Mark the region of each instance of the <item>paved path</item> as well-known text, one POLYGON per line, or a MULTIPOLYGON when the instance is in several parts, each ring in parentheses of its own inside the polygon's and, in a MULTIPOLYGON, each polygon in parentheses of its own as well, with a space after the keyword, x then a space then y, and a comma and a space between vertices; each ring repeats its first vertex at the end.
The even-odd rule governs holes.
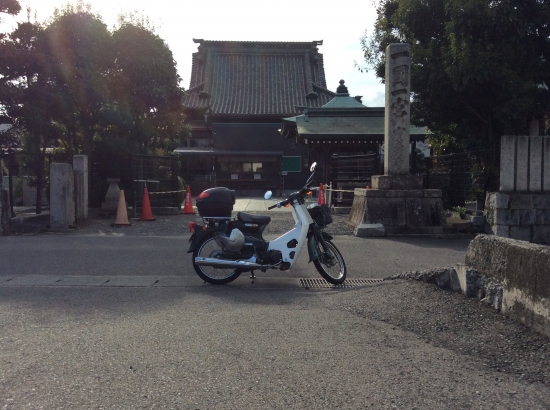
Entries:
MULTIPOLYGON (((273 205, 277 202, 275 199, 271 200, 265 200, 262 198, 249 198, 243 197, 241 198, 237 198, 235 204, 233 208, 234 211, 249 212, 268 212, 267 207, 273 205)), ((290 208, 281 207, 283 208, 275 208, 268 211, 271 212, 275 211, 278 212, 291 212, 290 208)))
POLYGON ((540 364, 547 365, 548 349, 537 348, 545 342, 534 334, 473 300, 418 282, 389 281, 377 285, 350 289, 322 290, 220 286, 162 287, 0 287, 0 409, 8 409, 242 409, 442 409, 514 409, 545 410, 550 408, 550 386, 544 383, 540 364), (511 343, 515 335, 521 335, 525 348, 511 343), (516 360, 514 354, 521 350, 526 352, 524 359, 516 360))
MULTIPOLYGON (((245 274, 228 286, 205 285, 190 268, 185 226, 192 217, 159 218, 156 224, 137 224, 130 230, 107 231, 102 221, 74 232, 0 238, 0 409, 267 409, 514 409, 546 410, 550 408, 550 341, 477 301, 419 282, 395 280, 348 288, 303 288, 301 278, 320 278, 308 263, 300 261, 296 277, 259 276, 253 284, 245 274), (176 223, 180 226, 172 236, 167 229, 176 223)), ((468 241, 463 239, 361 238, 341 234, 334 239, 347 260, 351 279, 380 278, 407 270, 452 265, 463 260, 468 241)), ((264 212, 263 200, 238 198, 235 210, 264 212)))
MULTIPOLYGON (((156 222, 137 224, 132 228, 114 229, 110 234, 94 225, 68 234, 46 233, 37 235, 0 237, 0 275, 101 276, 181 276, 191 283, 199 280, 191 264, 191 254, 187 254, 189 233, 183 226, 178 235, 149 235, 150 230, 169 229, 173 219, 186 226, 180 217, 176 216, 166 222, 160 219, 156 222)), ((397 238, 359 238, 348 235, 337 235, 333 241, 343 254, 348 270, 348 277, 357 279, 368 278, 382 278, 406 271, 453 265, 463 261, 469 241, 465 239, 397 238)), ((315 278, 320 277, 312 263, 308 263, 307 249, 303 250, 296 265, 289 271, 256 272, 258 278, 315 278)), ((246 282, 249 275, 242 274, 237 283, 246 282)))

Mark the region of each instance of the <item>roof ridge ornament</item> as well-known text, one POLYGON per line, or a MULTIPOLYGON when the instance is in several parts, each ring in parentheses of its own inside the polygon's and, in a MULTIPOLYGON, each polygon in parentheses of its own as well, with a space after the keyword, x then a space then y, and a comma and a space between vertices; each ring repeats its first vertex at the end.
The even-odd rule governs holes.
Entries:
POLYGON ((344 95, 349 96, 348 90, 346 86, 345 85, 344 86, 345 82, 343 79, 339 81, 340 85, 337 89, 336 91, 338 95, 344 95))

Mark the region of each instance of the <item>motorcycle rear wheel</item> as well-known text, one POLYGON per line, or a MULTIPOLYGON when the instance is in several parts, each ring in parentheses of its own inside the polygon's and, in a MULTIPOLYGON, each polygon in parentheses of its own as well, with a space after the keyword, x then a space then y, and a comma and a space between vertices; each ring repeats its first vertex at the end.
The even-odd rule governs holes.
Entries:
POLYGON ((324 239, 327 246, 327 252, 324 252, 323 246, 319 242, 315 242, 318 249, 319 258, 313 261, 316 268, 322 277, 330 283, 333 284, 340 284, 345 281, 347 274, 347 268, 344 260, 340 252, 334 244, 331 241, 324 239))
POLYGON ((217 243, 213 234, 203 239, 201 243, 197 247, 193 253, 193 266, 198 276, 206 282, 217 285, 227 284, 238 278, 242 271, 229 268, 215 268, 210 266, 198 265, 194 262, 196 257, 214 258, 222 253, 222 248, 217 243))

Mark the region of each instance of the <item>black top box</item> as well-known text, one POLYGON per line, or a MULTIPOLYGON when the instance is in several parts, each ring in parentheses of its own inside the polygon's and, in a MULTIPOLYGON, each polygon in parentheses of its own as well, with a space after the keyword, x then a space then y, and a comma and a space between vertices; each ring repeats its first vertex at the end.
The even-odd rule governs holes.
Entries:
POLYGON ((204 190, 197 198, 196 205, 200 215, 203 217, 231 217, 231 213, 233 209, 233 205, 235 204, 235 191, 224 187, 218 187, 204 190))

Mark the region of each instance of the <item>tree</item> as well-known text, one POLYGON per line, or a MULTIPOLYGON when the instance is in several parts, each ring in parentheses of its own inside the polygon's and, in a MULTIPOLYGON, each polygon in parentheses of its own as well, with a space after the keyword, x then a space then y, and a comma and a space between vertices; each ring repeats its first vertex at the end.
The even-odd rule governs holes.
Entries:
POLYGON ((142 152, 146 154, 149 148, 153 153, 161 146, 164 139, 173 139, 178 136, 184 131, 183 100, 184 90, 179 86, 181 79, 177 73, 175 62, 171 51, 163 40, 150 29, 139 23, 122 22, 121 26, 113 33, 113 46, 115 66, 113 83, 119 108, 133 116, 133 136, 139 143, 142 152))
POLYGON ((37 41, 43 29, 40 25, 27 22, 18 24, 17 28, 0 43, 0 72, 3 76, 0 85, 0 103, 13 124, 18 137, 18 142, 23 149, 25 167, 36 175, 37 198, 36 205, 36 213, 41 213, 41 195, 44 184, 44 168, 46 149, 50 145, 54 127, 52 122, 51 99, 52 89, 44 70, 46 58, 37 47, 37 41))
POLYGON ((378 77, 383 78, 385 69, 384 54, 387 44, 406 41, 412 45, 412 61, 411 80, 412 94, 411 115, 414 125, 427 126, 434 134, 434 138, 448 138, 460 149, 482 151, 479 159, 492 179, 486 180, 486 188, 497 189, 500 136, 511 133, 526 133, 530 120, 543 118, 550 110, 550 26, 550 2, 546 0, 527 0, 520 2, 512 0, 383 0, 378 3, 376 24, 371 36, 366 35, 361 39, 367 67, 374 69, 378 77))
POLYGON ((68 139, 75 141, 82 138, 82 152, 88 156, 88 164, 91 171, 93 142, 100 119, 102 107, 111 100, 111 86, 109 73, 113 66, 111 55, 111 35, 99 17, 81 9, 74 10, 69 8, 56 16, 44 31, 40 39, 40 47, 48 57, 47 75, 56 88, 55 97, 52 102, 55 106, 59 120, 70 134, 68 139))
MULTIPOLYGON (((19 13, 21 9, 21 6, 18 0, 0 0, 0 13, 4 13, 12 15, 15 15, 19 13)), ((0 21, 1 23, 1 18, 0 21)))
POLYGON ((23 23, 11 34, 0 39, 0 115, 8 116, 21 132, 23 147, 28 154, 28 162, 41 182, 46 147, 57 143, 67 156, 82 152, 88 156, 90 172, 94 147, 104 156, 102 160, 117 164, 120 157, 135 153, 157 153, 171 141, 186 134, 186 128, 183 124, 183 91, 172 54, 164 41, 142 23, 122 23, 114 33, 109 32, 99 17, 92 13, 80 0, 75 6, 68 5, 64 10, 56 12, 46 25, 23 23))

